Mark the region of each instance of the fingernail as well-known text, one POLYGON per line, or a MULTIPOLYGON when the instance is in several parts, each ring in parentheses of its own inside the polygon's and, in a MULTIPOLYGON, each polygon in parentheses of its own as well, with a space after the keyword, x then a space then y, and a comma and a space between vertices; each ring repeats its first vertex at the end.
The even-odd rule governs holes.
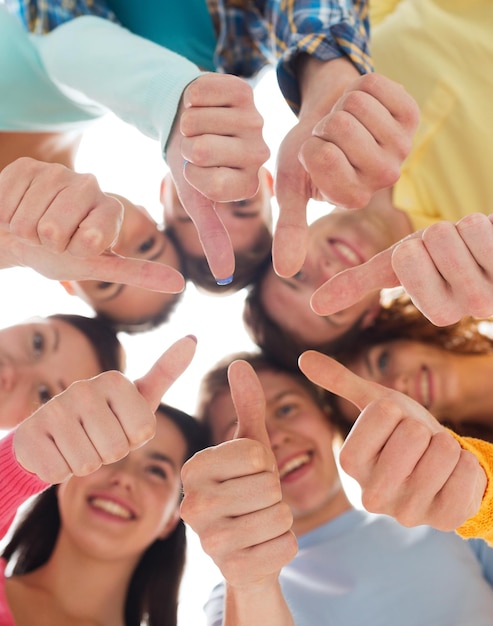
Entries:
POLYGON ((232 283, 233 281, 233 276, 235 275, 232 275, 226 278, 222 279, 220 279, 216 278, 216 281, 217 285, 222 286, 228 285, 232 283))
POLYGON ((197 344, 197 338, 196 336, 192 334, 189 334, 185 337, 191 339, 193 341, 197 344))

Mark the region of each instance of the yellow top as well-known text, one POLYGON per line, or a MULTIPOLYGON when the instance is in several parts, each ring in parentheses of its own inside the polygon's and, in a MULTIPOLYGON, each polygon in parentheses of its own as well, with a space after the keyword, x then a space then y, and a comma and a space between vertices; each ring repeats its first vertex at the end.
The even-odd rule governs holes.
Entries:
POLYGON ((404 85, 420 106, 421 120, 410 155, 403 164, 401 178, 394 187, 393 200, 395 207, 407 212, 416 230, 442 219, 455 221, 472 212, 493 213, 493 143, 489 138, 492 114, 491 95, 493 91, 493 2, 487 0, 371 0, 372 36, 371 50, 377 71, 404 85))
POLYGON ((453 436, 457 439, 463 449, 467 450, 473 453, 478 459, 487 476, 487 485, 480 508, 477 513, 458 528, 455 530, 459 535, 465 539, 474 538, 481 538, 493 546, 493 444, 482 440, 469 437, 462 437, 450 431, 453 436))

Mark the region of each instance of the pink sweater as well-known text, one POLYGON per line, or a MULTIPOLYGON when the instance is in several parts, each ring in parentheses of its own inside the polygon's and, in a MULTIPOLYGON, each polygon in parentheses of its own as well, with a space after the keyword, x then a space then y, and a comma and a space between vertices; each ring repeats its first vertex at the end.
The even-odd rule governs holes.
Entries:
MULTIPOLYGON (((30 497, 50 486, 35 475, 27 472, 18 464, 13 451, 13 440, 14 432, 0 440, 0 539, 6 534, 16 514, 18 507, 30 497)), ((5 570, 6 564, 4 560, 0 558, 0 626, 16 626, 5 597, 5 570)))

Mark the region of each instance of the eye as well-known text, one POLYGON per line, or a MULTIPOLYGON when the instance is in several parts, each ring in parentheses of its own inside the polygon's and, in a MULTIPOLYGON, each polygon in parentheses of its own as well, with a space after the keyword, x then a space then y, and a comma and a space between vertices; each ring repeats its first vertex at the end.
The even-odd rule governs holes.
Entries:
POLYGON ((34 354, 37 357, 41 356, 44 350, 45 346, 45 341, 44 337, 41 333, 37 332, 35 332, 33 336, 32 345, 34 354))
POLYGON ((246 199, 244 200, 242 200, 234 202, 234 206, 237 208, 242 208, 246 207, 250 205, 250 200, 246 199))
POLYGON ((96 289, 103 291, 111 287, 114 283, 110 282, 99 281, 96 285, 96 289))
POLYGON ((376 361, 377 366, 380 371, 383 372, 387 369, 389 362, 389 352, 385 350, 383 350, 378 357, 376 361))
POLYGON ((276 411, 276 417, 281 418, 289 417, 295 413, 297 409, 297 405, 295 403, 289 402, 291 403, 284 403, 277 408, 276 411))
POLYGON ((138 252, 143 254, 147 252, 153 248, 156 242, 156 238, 153 236, 148 239, 142 243, 140 245, 138 248, 138 252))
POLYGON ((154 476, 155 476, 163 480, 167 480, 168 478, 168 473, 166 469, 162 466, 158 465, 152 465, 148 467, 147 471, 154 476))
POLYGON ((40 404, 44 404, 48 402, 53 396, 49 389, 46 385, 40 385, 38 389, 38 396, 40 404))

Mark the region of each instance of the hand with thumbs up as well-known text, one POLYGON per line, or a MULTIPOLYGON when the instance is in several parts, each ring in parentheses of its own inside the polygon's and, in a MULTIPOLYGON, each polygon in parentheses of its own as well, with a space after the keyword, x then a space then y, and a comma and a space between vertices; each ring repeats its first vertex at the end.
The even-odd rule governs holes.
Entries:
POLYGON ((331 75, 312 75, 315 82, 304 95, 298 124, 286 135, 279 149, 275 193, 279 206, 279 216, 273 241, 273 261, 276 272, 285 277, 294 275, 302 267, 307 249, 306 205, 310 198, 349 208, 363 208, 378 190, 390 187, 399 179, 401 164, 411 149, 412 139, 419 120, 418 105, 402 86, 383 75, 372 73, 352 79, 354 69, 351 65, 351 81, 344 70, 345 84, 340 96, 335 102, 327 98, 327 84, 332 86, 331 94, 337 93, 337 81, 342 79, 333 75, 338 63, 347 64, 345 60, 337 59, 327 63, 321 63, 318 70, 331 75))
POLYGON ((133 383, 116 371, 105 372, 91 379, 74 383, 39 409, 17 427, 14 437, 14 450, 18 463, 28 471, 37 475, 46 482, 55 484, 63 481, 71 475, 83 476, 93 472, 102 465, 115 462, 127 455, 131 450, 139 447, 153 437, 155 430, 155 411, 164 393, 183 372, 192 360, 197 342, 191 337, 185 337, 175 343, 164 353, 144 376, 133 383))
POLYGON ((17 267, 29 267, 48 278, 56 280, 95 280, 120 283, 168 293, 180 293, 184 287, 184 277, 172 267, 161 263, 124 257, 115 253, 110 249, 118 237, 123 220, 123 207, 119 200, 102 192, 95 178, 91 175, 77 173, 59 164, 42 162, 24 156, 11 163, 0 172, 0 268, 17 267))
POLYGON ((355 404, 361 412, 341 450, 340 461, 342 468, 361 485, 363 504, 368 511, 390 515, 406 527, 426 524, 445 531, 454 530, 475 514, 481 505, 487 482, 485 472, 474 455, 461 447, 456 439, 422 406, 404 394, 361 378, 336 361, 315 351, 309 351, 300 356, 299 367, 311 381, 355 404))
POLYGON ((191 83, 184 91, 180 108, 168 142, 167 159, 180 201, 194 223, 210 268, 216 280, 227 280, 234 274, 235 262, 233 248, 227 231, 215 209, 215 202, 228 202, 247 199, 255 195, 259 186, 259 170, 270 154, 262 135, 263 119, 255 105, 252 88, 242 78, 225 74, 204 74, 191 83))
POLYGON ((296 540, 291 530, 292 516, 290 509, 283 501, 276 461, 271 449, 265 425, 265 400, 261 386, 252 367, 244 361, 234 361, 227 372, 238 421, 238 427, 234 439, 199 452, 182 467, 184 497, 181 507, 181 516, 199 535, 203 548, 214 560, 226 580, 226 608, 224 625, 246 626, 256 623, 266 623, 272 626, 287 626, 293 623, 279 586, 278 577, 281 568, 295 557, 297 547, 296 540))
POLYGON ((456 223, 438 222, 405 238, 361 265, 339 273, 314 293, 311 300, 312 310, 321 315, 331 315, 358 302, 369 292, 402 285, 418 309, 435 325, 442 326, 453 324, 465 316, 484 318, 493 314, 493 223, 493 217, 475 213, 464 217, 456 223))

